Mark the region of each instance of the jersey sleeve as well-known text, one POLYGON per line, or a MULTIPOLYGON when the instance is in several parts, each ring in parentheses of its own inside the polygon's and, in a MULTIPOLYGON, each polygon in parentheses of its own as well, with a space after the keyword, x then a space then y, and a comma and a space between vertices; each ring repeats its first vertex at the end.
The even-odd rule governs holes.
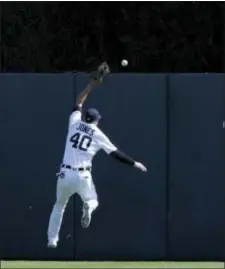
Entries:
POLYGON ((72 114, 70 115, 69 124, 72 125, 76 123, 77 121, 81 120, 82 112, 82 107, 81 105, 77 105, 73 110, 72 114))
POLYGON ((98 140, 100 148, 104 150, 107 154, 111 154, 110 153, 117 150, 117 148, 109 139, 106 135, 101 132, 100 136, 99 137, 99 142, 98 140))

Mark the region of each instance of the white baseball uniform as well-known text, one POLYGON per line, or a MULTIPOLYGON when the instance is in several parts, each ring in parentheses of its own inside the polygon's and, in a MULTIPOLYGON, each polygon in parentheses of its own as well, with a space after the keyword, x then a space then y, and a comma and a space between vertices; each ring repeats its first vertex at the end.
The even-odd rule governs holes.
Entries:
POLYGON ((77 110, 71 114, 69 121, 68 133, 67 137, 65 150, 63 160, 63 164, 58 175, 56 194, 56 201, 51 214, 48 229, 48 239, 58 241, 58 237, 64 212, 69 199, 73 194, 77 193, 84 202, 88 203, 90 210, 92 211, 96 209, 98 205, 98 199, 94 183, 93 182, 91 172, 92 160, 95 154, 101 149, 102 149, 108 154, 118 149, 113 145, 105 134, 94 124, 91 124, 81 121, 81 112, 77 110), (83 171, 78 170, 79 168, 84 169, 83 171))

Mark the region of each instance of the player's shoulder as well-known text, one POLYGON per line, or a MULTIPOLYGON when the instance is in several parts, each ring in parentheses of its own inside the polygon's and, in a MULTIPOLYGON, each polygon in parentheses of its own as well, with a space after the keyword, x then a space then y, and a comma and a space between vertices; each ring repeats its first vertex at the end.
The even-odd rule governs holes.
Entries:
POLYGON ((82 105, 78 105, 76 104, 73 108, 70 114, 70 118, 71 117, 74 115, 78 115, 82 114, 82 105))
POLYGON ((96 125, 96 129, 95 133, 98 138, 102 140, 103 139, 107 139, 108 138, 106 134, 98 127, 96 125))
POLYGON ((82 112, 82 105, 80 104, 75 104, 75 105, 72 110, 72 113, 77 112, 82 112))
POLYGON ((100 135, 103 134, 102 130, 96 125, 92 125, 95 130, 95 133, 100 135))
POLYGON ((74 110, 70 113, 69 118, 70 118, 78 116, 81 116, 82 112, 79 110, 74 110))

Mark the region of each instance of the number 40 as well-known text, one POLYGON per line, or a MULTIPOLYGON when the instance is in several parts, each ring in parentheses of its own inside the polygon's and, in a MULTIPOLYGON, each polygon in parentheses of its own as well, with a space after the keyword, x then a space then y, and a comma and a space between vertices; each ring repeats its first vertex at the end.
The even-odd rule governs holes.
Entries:
POLYGON ((75 133, 70 139, 70 140, 73 144, 72 147, 77 148, 78 148, 83 151, 88 151, 86 150, 90 147, 92 140, 92 138, 88 136, 84 135, 83 134, 82 138, 80 133, 75 133), (86 147, 83 145, 85 145, 84 142, 86 142, 86 147))

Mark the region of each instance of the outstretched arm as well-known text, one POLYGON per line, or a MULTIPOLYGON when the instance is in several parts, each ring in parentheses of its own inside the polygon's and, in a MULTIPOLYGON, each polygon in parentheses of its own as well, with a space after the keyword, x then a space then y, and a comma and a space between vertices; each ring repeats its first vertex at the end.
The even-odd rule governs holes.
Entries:
POLYGON ((98 81, 93 79, 91 79, 91 80, 82 92, 80 93, 76 99, 76 106, 82 106, 84 103, 89 94, 94 87, 94 86, 98 84, 98 81))
POLYGON ((97 69, 97 70, 91 73, 90 76, 90 80, 89 82, 83 91, 77 96, 75 104, 73 108, 73 112, 70 117, 69 123, 70 125, 74 124, 79 120, 81 120, 82 112, 82 107, 86 99, 93 88, 100 83, 101 83, 105 75, 109 73, 110 71, 109 67, 106 62, 103 62, 97 69))
POLYGON ((147 172, 147 169, 142 163, 134 161, 131 157, 128 156, 117 148, 116 146, 112 144, 108 137, 101 132, 99 139, 99 143, 101 148, 108 154, 115 159, 123 163, 127 164, 136 168, 142 171, 143 172, 147 172))
POLYGON ((76 100, 76 106, 82 106, 92 89, 97 85, 102 82, 103 79, 105 75, 109 73, 110 71, 108 64, 105 62, 104 62, 97 68, 98 69, 90 74, 91 79, 87 86, 85 88, 78 96, 76 100))
POLYGON ((134 161, 131 157, 127 156, 126 154, 122 152, 117 149, 118 150, 112 151, 109 155, 111 156, 117 160, 121 162, 132 166, 142 171, 143 172, 147 172, 147 169, 142 163, 134 161))

